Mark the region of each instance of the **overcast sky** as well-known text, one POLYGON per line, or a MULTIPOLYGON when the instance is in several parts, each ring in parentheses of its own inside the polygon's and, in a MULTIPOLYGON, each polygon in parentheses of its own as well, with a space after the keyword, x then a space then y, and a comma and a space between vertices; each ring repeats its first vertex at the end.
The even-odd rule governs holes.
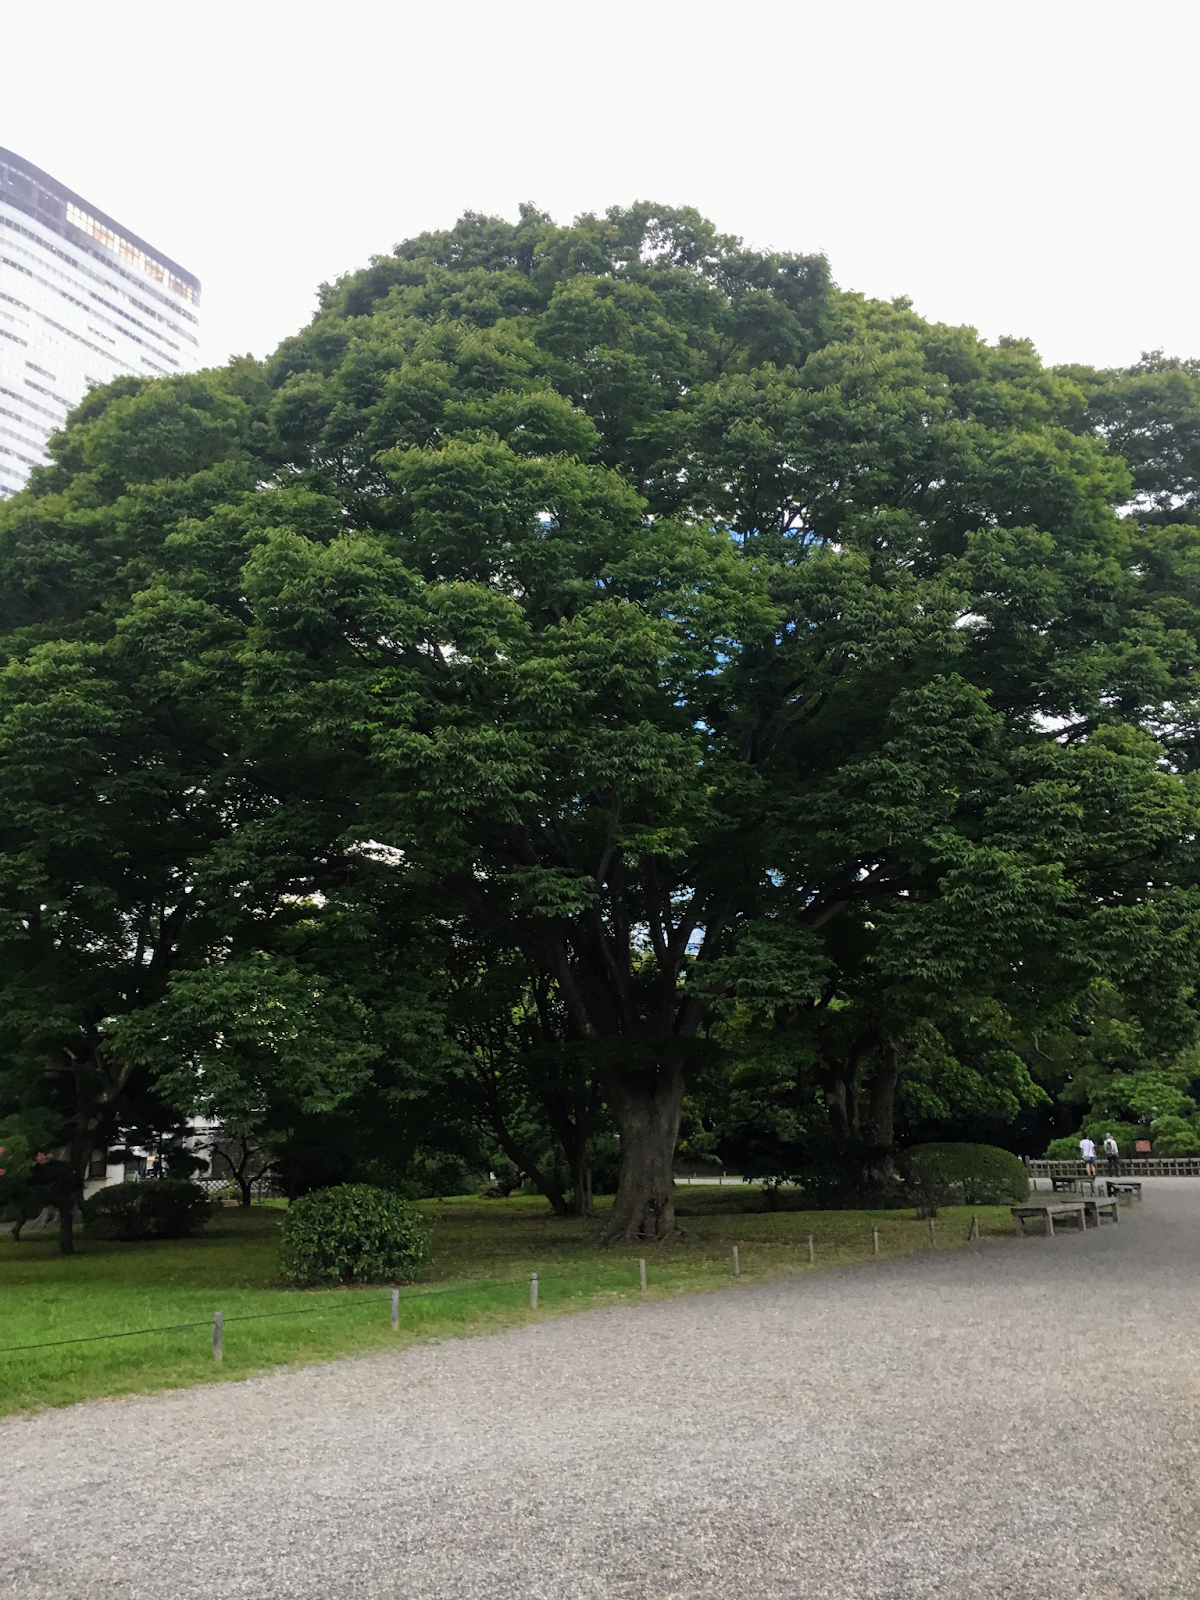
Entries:
POLYGON ((560 218, 640 198, 693 205, 753 245, 827 253, 839 283, 885 297, 907 293, 925 316, 1033 338, 1046 360, 1127 364, 1149 347, 1200 357, 1196 79, 1200 5, 1156 0, 523 0, 390 0, 0 0, 0 142, 45 169, 201 277, 207 358, 266 352, 312 315, 315 287, 418 231, 447 225, 466 208, 510 216, 528 199, 560 218))

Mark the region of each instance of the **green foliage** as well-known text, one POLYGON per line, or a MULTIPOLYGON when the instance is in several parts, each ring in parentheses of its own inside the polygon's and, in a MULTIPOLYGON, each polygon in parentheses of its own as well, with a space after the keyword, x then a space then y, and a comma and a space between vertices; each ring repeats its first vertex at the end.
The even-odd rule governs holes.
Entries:
POLYGON ((1067 1135, 1052 1140, 1047 1147, 1045 1154, 1046 1158, 1052 1160, 1071 1160, 1078 1161, 1080 1157, 1080 1149, 1079 1140, 1082 1135, 1067 1135))
POLYGON ((1104 431, 1114 452, 1122 456, 1131 470, 1139 516, 1147 522, 1163 524, 1195 523, 1200 515, 1200 365, 1194 360, 1178 360, 1155 350, 1124 371, 1098 373, 1081 368, 1068 370, 1087 392, 1090 412, 1104 431))
POLYGON ((111 1025, 113 1044, 123 1055, 132 1055, 155 1070, 161 1089, 178 1103, 207 1112, 219 1110, 243 1126, 251 1126, 255 1112, 274 1094, 307 1115, 331 1111, 368 1081, 373 1049, 365 1037, 365 1008, 312 968, 284 956, 256 952, 173 975, 162 1000, 111 1025))
POLYGON ((1180 1156, 1200 1154, 1200 1117, 1194 1116, 1187 1118, 1167 1114, 1155 1119, 1152 1125, 1153 1153, 1160 1156, 1180 1156))
POLYGON ((36 1151, 26 1129, 18 1117, 10 1116, 0 1120, 0 1209, 14 1205, 29 1189, 36 1151))
POLYGON ((290 1205, 280 1232, 280 1260, 283 1277, 294 1284, 313 1285, 346 1282, 411 1282, 428 1252, 429 1232, 420 1213, 413 1204, 394 1193, 366 1184, 351 1184, 313 1192, 290 1205))
MULTIPOLYGON (((462 1151, 488 1136, 565 1207, 561 1170, 586 1201, 588 1142, 617 1127, 624 1157, 666 1129, 718 1046, 744 1079, 727 1107, 768 1165, 832 1151, 868 1174, 885 1169, 895 1115, 1013 1117, 1055 1089, 1086 1100, 1096 1079, 1160 1071, 1196 1043, 1200 561, 1193 521, 1197 374, 1158 358, 1125 375, 1045 370, 1030 344, 925 322, 907 307, 839 291, 822 258, 751 251, 691 210, 638 203, 562 227, 528 207, 514 224, 471 214, 324 289, 314 321, 270 358, 182 378, 121 380, 79 406, 26 493, 0 507, 0 1110, 53 1113, 69 1170, 125 1125, 200 1105, 267 1140, 296 1188, 372 1160, 403 1172, 419 1150, 462 1151)), ((630 1157, 613 1226, 635 1231, 669 1217, 668 1149, 630 1157)), ((1156 1091, 1150 1120, 1195 1114, 1156 1091)), ((1139 1106, 1095 1101, 1096 1113, 1143 1118, 1139 1106)))
POLYGON ((1085 1134, 1091 1137, 1096 1145, 1098 1151, 1102 1156, 1105 1137, 1111 1133, 1117 1142, 1120 1154, 1129 1157, 1133 1157, 1136 1140, 1148 1138, 1148 1128, 1143 1124, 1118 1120, 1114 1118, 1089 1115, 1084 1118, 1079 1134, 1074 1136, 1073 1156, 1078 1156, 1078 1139, 1085 1134))
MULTIPOLYGON (((1193 1090, 1197 1089, 1197 1064, 1193 1052, 1184 1052, 1170 1064, 1148 1061, 1137 1030, 1110 1024, 1094 1041, 1098 1046, 1085 1061, 1076 1082, 1091 1104, 1080 1131, 1092 1137, 1099 1150, 1107 1133, 1112 1132, 1124 1156, 1133 1156, 1136 1140, 1150 1140, 1154 1155, 1177 1156, 1200 1153, 1200 1113, 1193 1090)), ((1066 1159, 1078 1157, 1078 1137, 1055 1141, 1051 1148, 1070 1146, 1066 1159)))
POLYGON ((907 1190, 912 1196, 921 1215, 936 1216, 939 1208, 955 1192, 965 1205, 1021 1203, 1029 1197, 1029 1180, 1023 1163, 1010 1152, 992 1146, 964 1143, 932 1143, 910 1148, 903 1153, 901 1164, 907 1190))
POLYGON ((211 1215, 212 1207, 204 1188, 186 1181, 166 1179, 146 1182, 130 1181, 103 1187, 85 1201, 83 1209, 86 1231, 92 1238, 114 1240, 177 1239, 187 1237, 201 1228, 211 1215))
POLYGON ((418 1149, 402 1171, 388 1172, 381 1162, 364 1163, 364 1179, 381 1188, 390 1189, 411 1200, 478 1194, 485 1175, 477 1168, 473 1168, 463 1156, 452 1152, 418 1149))

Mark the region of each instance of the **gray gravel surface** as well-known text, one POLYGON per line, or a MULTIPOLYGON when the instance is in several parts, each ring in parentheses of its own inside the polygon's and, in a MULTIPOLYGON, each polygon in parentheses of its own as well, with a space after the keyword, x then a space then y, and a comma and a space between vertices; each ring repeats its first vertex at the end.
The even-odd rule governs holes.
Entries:
POLYGON ((1200 1596, 1197 1514, 1200 1180, 1158 1180, 1116 1227, 811 1273, 765 1285, 583 1314, 514 1331, 152 1397, 84 1405, 0 1423, 0 1594, 31 1600, 600 1600, 946 1600, 1200 1596))

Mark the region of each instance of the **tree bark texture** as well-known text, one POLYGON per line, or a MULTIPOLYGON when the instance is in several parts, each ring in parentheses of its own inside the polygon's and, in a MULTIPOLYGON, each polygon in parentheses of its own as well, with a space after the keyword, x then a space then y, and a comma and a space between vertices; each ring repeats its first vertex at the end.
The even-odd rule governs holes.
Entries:
POLYGON ((857 1150, 862 1156, 860 1186, 865 1193, 877 1189, 893 1177, 894 1114, 895 1094, 903 1061, 903 1051, 891 1044, 879 1048, 850 1050, 842 1060, 825 1062, 823 1090, 831 1127, 836 1139, 849 1151, 857 1150))
POLYGON ((681 1236, 675 1216, 673 1164, 684 1090, 684 1073, 681 1065, 672 1061, 653 1068, 613 1069, 606 1076, 606 1096, 621 1139, 618 1193, 604 1235, 604 1241, 663 1241, 681 1236))

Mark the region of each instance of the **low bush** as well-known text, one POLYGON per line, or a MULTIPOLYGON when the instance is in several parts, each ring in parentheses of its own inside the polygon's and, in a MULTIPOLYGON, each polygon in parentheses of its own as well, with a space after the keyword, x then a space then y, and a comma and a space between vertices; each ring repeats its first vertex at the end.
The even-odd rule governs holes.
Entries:
POLYGON ((206 1192, 196 1184, 180 1180, 126 1181, 100 1189, 83 1204, 85 1229, 93 1238, 113 1240, 176 1239, 189 1236, 208 1220, 212 1207, 206 1192))
POLYGON ((429 1233, 418 1207, 396 1193, 367 1184, 351 1184, 315 1191, 292 1203, 280 1228, 280 1264, 284 1278, 298 1285, 412 1281, 428 1251, 429 1233))
POLYGON ((1023 1203, 1029 1196, 1029 1180, 1023 1163, 1012 1153, 993 1146, 963 1143, 917 1145, 903 1153, 900 1165, 906 1189, 921 1215, 935 1216, 940 1205, 959 1195, 963 1204, 976 1205, 1023 1203))

